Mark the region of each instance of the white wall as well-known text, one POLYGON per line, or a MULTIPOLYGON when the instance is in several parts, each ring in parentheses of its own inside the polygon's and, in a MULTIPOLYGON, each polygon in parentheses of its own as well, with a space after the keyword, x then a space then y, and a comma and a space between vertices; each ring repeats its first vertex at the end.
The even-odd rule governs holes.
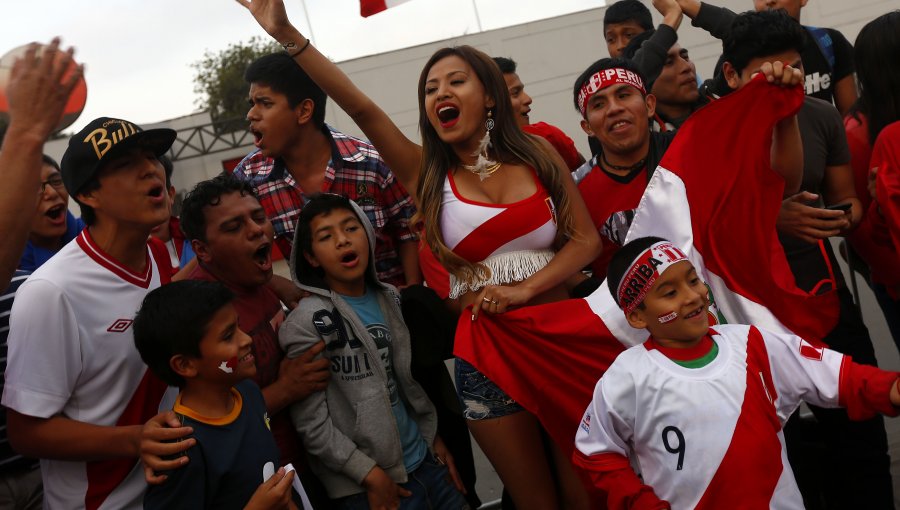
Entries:
MULTIPOLYGON (((597 8, 545 20, 489 31, 348 61, 339 64, 355 83, 381 106, 411 139, 418 141, 416 84, 423 65, 434 51, 444 46, 466 44, 474 46, 493 56, 512 57, 519 65, 518 72, 533 100, 531 118, 556 125, 572 137, 584 155, 588 154, 587 142, 579 127, 580 118, 571 105, 573 80, 594 60, 607 56, 602 30, 603 8, 597 8)), ((900 6, 898 0, 810 0, 802 15, 802 23, 839 29, 852 43, 861 27, 870 20, 900 6)), ((244 148, 176 162, 175 185, 180 190, 188 189, 195 183, 221 172, 221 161, 248 153, 253 148, 249 145, 244 148)), ((692 27, 687 19, 679 31, 681 45, 689 49, 701 76, 708 78, 721 50, 721 44, 702 30, 692 27)), ((329 102, 326 118, 328 123, 347 133, 362 136, 361 132, 346 115, 329 102)), ((208 123, 207 114, 198 114, 179 118, 148 127, 168 126, 176 129, 208 123)), ((712 2, 739 11, 752 9, 752 0, 717 0, 712 2)), ((61 157, 65 149, 65 139, 49 143, 46 150, 53 156, 61 157)))

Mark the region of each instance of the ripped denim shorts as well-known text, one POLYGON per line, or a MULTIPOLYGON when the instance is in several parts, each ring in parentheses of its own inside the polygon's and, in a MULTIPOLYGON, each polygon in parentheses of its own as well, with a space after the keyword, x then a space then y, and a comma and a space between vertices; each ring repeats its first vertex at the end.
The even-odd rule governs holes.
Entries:
POLYGON ((468 420, 478 420, 503 417, 524 410, 524 408, 511 398, 501 389, 469 363, 462 359, 455 358, 455 376, 457 392, 463 411, 464 418, 468 420))

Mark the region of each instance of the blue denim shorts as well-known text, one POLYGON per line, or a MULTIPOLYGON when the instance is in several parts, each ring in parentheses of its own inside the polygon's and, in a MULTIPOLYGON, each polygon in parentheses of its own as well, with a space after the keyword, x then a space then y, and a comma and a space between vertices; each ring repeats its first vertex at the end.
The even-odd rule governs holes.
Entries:
POLYGON ((455 358, 455 375, 457 392, 465 419, 470 420, 478 420, 503 417, 517 412, 524 411, 524 408, 511 398, 501 389, 469 363, 462 359, 455 358))

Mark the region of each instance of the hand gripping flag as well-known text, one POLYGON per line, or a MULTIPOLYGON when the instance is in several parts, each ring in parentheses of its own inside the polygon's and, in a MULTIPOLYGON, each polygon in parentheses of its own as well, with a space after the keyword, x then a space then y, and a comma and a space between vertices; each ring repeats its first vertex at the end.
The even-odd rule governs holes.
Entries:
POLYGON ((387 9, 409 1, 410 0, 360 0, 360 13, 362 17, 368 17, 383 11, 387 9))
MULTIPOLYGON (((740 90, 694 113, 681 129, 647 186, 628 235, 629 239, 653 235, 669 239, 687 255, 707 283, 717 308, 709 314, 732 323, 753 324, 778 332, 792 331, 817 344, 837 321, 837 302, 834 293, 813 297, 797 288, 774 229, 782 198, 784 181, 768 166, 773 126, 781 119, 795 114, 804 100, 801 87, 787 89, 771 85, 759 77, 740 90)), ((646 340, 648 332, 631 328, 604 284, 588 298, 525 307, 495 316, 482 312, 474 322, 466 312, 460 317, 454 353, 472 364, 529 411, 536 415, 565 454, 572 454, 576 429, 591 398, 594 385, 621 350, 646 340)))

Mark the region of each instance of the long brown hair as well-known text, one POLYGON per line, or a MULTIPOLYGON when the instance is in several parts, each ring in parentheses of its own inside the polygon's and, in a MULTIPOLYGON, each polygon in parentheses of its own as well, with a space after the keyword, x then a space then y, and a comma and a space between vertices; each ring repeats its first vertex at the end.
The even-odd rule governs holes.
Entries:
POLYGON ((482 264, 470 262, 453 253, 443 241, 439 222, 445 179, 449 170, 461 164, 452 147, 441 140, 428 118, 425 105, 425 86, 428 74, 433 65, 444 58, 455 55, 469 64, 483 85, 488 96, 494 99, 495 106, 492 110, 495 127, 491 131, 491 144, 502 161, 521 163, 534 168, 540 180, 552 198, 556 207, 558 231, 556 242, 557 247, 575 235, 571 203, 565 190, 555 159, 537 140, 523 132, 516 122, 505 80, 496 64, 489 56, 469 45, 443 48, 434 53, 423 68, 418 85, 419 111, 419 128, 422 138, 422 158, 417 190, 419 216, 426 224, 426 241, 437 258, 448 271, 458 278, 468 283, 480 278, 489 277, 489 269, 482 264))

